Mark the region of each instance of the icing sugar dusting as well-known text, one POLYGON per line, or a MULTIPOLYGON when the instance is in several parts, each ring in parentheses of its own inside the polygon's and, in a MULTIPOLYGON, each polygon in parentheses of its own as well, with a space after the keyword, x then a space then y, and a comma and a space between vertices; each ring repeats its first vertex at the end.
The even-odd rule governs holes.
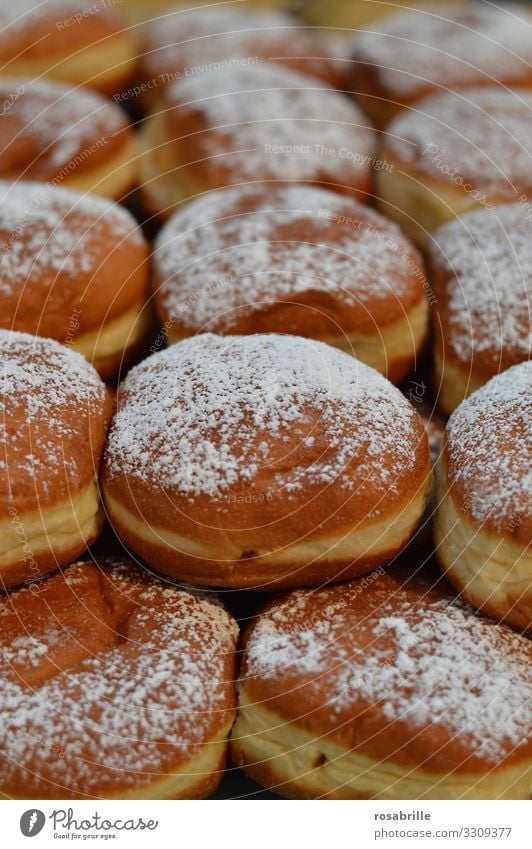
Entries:
POLYGON ((317 46, 296 21, 277 11, 220 6, 207 8, 177 9, 171 14, 163 14, 147 26, 144 62, 151 70, 160 72, 182 68, 203 71, 213 62, 219 61, 225 63, 234 60, 270 56, 274 59, 285 56, 304 57, 307 65, 319 75, 324 60, 312 55, 312 49, 317 46))
POLYGON ((521 204, 498 205, 494 210, 480 210, 464 216, 445 226, 435 234, 436 247, 432 249, 434 260, 448 275, 446 284, 449 314, 449 333, 446 341, 463 362, 469 362, 476 352, 490 351, 494 348, 517 362, 529 356, 531 344, 532 256, 532 224, 521 204))
POLYGON ((291 186, 263 194, 249 187, 240 187, 209 194, 193 202, 175 215, 159 234, 155 247, 154 258, 159 285, 158 296, 167 313, 193 328, 202 328, 214 318, 218 329, 229 330, 241 313, 259 311, 276 300, 311 292, 326 293, 351 306, 395 296, 398 300, 410 291, 417 272, 422 277, 421 260, 397 227, 366 207, 328 191, 304 186, 291 186), (239 213, 238 206, 242 201, 251 204, 239 213), (295 237, 298 227, 302 228, 302 238, 295 237))
POLYGON ((96 372, 81 355, 51 340, 25 334, 0 330, 0 400, 2 411, 0 423, 0 465, 1 479, 0 496, 11 499, 8 469, 13 468, 17 480, 23 474, 32 492, 37 484, 54 487, 54 477, 67 475, 73 484, 78 484, 77 473, 80 435, 78 425, 92 415, 101 417, 105 396, 105 386, 96 372), (67 411, 77 411, 77 416, 64 416, 67 411))
POLYGON ((127 474, 166 488, 175 487, 188 496, 206 494, 216 498, 236 482, 252 486, 261 469, 268 470, 284 442, 296 439, 306 448, 305 463, 291 466, 275 478, 275 488, 284 487, 287 493, 309 486, 337 482, 349 489, 354 483, 348 465, 355 464, 359 489, 379 483, 391 490, 404 469, 412 469, 415 462, 415 412, 399 391, 376 371, 344 353, 321 343, 292 336, 268 334, 236 337, 201 334, 155 354, 130 371, 119 392, 118 409, 108 439, 106 466, 109 476, 127 474), (317 428, 327 451, 313 450, 312 429, 317 428), (383 454, 387 456, 386 466, 380 461, 383 454))
MULTIPOLYGON (((40 612, 37 624, 18 636, 16 645, 3 645, 0 662, 1 700, 2 775, 6 783, 23 780, 28 790, 43 777, 66 788, 87 795, 119 784, 128 787, 145 784, 151 776, 165 775, 181 759, 192 758, 224 722, 232 684, 227 678, 227 656, 233 651, 238 632, 236 624, 212 596, 170 587, 146 574, 141 577, 131 563, 109 562, 98 580, 98 608, 91 586, 100 568, 84 563, 74 564, 61 575, 47 579, 71 589, 71 601, 62 596, 65 611, 77 608, 85 627, 109 632, 107 649, 90 652, 87 632, 76 632, 73 650, 78 656, 74 665, 62 667, 61 642, 72 641, 68 624, 62 625, 62 613, 48 606, 48 616, 40 612), (25 686, 21 679, 48 662, 50 668, 47 677, 36 686, 25 686), (118 623, 105 619, 105 606, 121 610, 118 623), (60 746, 60 756, 53 757, 44 741, 60 746)), ((31 590, 23 588, 0 600, 0 620, 6 622, 31 590)), ((49 589, 41 585, 38 597, 45 606, 49 589)))
POLYGON ((528 79, 532 60, 532 21, 520 7, 505 9, 478 4, 477 8, 467 3, 464 9, 444 5, 398 13, 372 25, 356 39, 354 46, 356 58, 377 66, 380 82, 403 96, 413 95, 428 82, 452 89, 478 84, 481 80, 488 81, 528 79))
POLYGON ((48 272, 65 274, 73 278, 96 270, 101 261, 101 253, 96 249, 112 237, 116 244, 130 238, 140 243, 141 235, 133 217, 123 208, 95 195, 82 195, 57 187, 48 187, 43 194, 43 186, 35 182, 19 181, 15 183, 0 181, 0 293, 10 294, 22 285, 31 287, 33 276, 40 280, 48 272))
POLYGON ((220 155, 220 136, 234 136, 238 152, 238 172, 241 178, 257 179, 257 173, 280 179, 312 179, 331 173, 354 177, 371 169, 375 145, 375 134, 361 110, 344 96, 324 83, 277 66, 263 64, 229 68, 222 73, 212 71, 176 81, 168 88, 168 103, 169 107, 187 105, 187 109, 202 112, 211 131, 210 136, 204 143, 210 156, 220 155))
POLYGON ((508 521, 530 516, 532 504, 532 362, 528 361, 515 366, 495 377, 459 405, 449 420, 447 430, 449 465, 448 472, 449 482, 462 484, 471 515, 480 523, 488 521, 497 528, 507 528, 508 521))
POLYGON ((361 616, 356 611, 357 582, 335 590, 316 592, 299 591, 261 616, 251 632, 248 644, 246 674, 259 676, 285 688, 290 675, 303 676, 309 693, 308 709, 312 711, 314 695, 317 703, 323 704, 323 693, 327 692, 327 706, 333 723, 340 712, 349 711, 351 705, 358 714, 360 700, 378 706, 388 721, 404 721, 419 729, 440 725, 451 735, 464 736, 479 755, 495 763, 513 747, 525 744, 532 726, 532 670, 529 641, 510 630, 475 616, 464 604, 445 600, 409 599, 402 590, 395 591, 393 601, 385 594, 361 616))
MULTIPOLYGON (((57 170, 67 166, 79 156, 81 163, 127 125, 126 117, 118 106, 97 93, 85 87, 74 89, 56 81, 7 78, 0 81, 0 97, 7 98, 17 87, 24 89, 9 107, 9 120, 18 122, 17 133, 6 149, 8 153, 13 147, 36 141, 39 148, 38 154, 45 156, 47 162, 57 170)), ((37 160, 37 152, 33 149, 31 158, 37 160)), ((6 167, 9 172, 9 159, 6 167)))
POLYGON ((515 200, 518 194, 531 186, 532 148, 530 133, 530 115, 532 107, 532 94, 524 91, 494 88, 465 88, 460 94, 451 92, 430 96, 420 101, 415 111, 408 111, 394 119, 389 126, 386 144, 392 154, 423 172, 440 180, 458 183, 460 179, 474 183, 474 188, 497 193, 497 199, 515 200))

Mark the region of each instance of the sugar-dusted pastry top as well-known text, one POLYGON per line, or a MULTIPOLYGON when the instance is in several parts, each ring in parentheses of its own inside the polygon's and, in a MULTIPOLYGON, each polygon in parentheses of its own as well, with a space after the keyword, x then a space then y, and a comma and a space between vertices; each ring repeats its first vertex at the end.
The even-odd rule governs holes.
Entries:
POLYGON ((1 761, 3 791, 22 798, 99 797, 137 788, 170 775, 194 757, 229 722, 234 705, 234 651, 238 630, 236 624, 214 597, 172 585, 125 561, 105 560, 100 563, 76 563, 59 574, 0 598, 1 761))
POLYGON ((0 181, 0 325, 4 327, 70 341, 85 333, 97 330, 143 298, 147 277, 148 247, 135 220, 126 209, 105 199, 31 181, 0 181))
POLYGON ((162 13, 147 24, 141 52, 143 77, 155 81, 154 93, 173 79, 197 75, 209 70, 216 70, 221 73, 233 66, 269 62, 286 66, 334 84, 338 76, 328 58, 328 48, 312 35, 312 30, 279 11, 220 5, 196 8, 179 7, 162 13))
POLYGON ((0 55, 3 60, 48 60, 63 54, 77 58, 76 51, 94 45, 109 49, 111 38, 120 32, 124 25, 112 4, 104 3, 89 4, 84 0, 13 0, 2 0, 0 7, 0 55))
POLYGON ((528 361, 515 366, 492 379, 459 405, 449 420, 447 428, 447 481, 453 495, 464 511, 486 530, 513 536, 525 545, 531 544, 532 533, 532 362, 528 361))
POLYGON ((272 64, 254 64, 232 67, 221 72, 214 70, 174 81, 166 90, 164 109, 167 135, 174 145, 174 154, 207 189, 245 181, 284 180, 332 183, 342 190, 361 189, 368 192, 376 141, 375 133, 362 111, 349 99, 322 81, 272 64))
POLYGON ((111 408, 106 388, 97 373, 81 355, 54 341, 21 333, 0 330, 0 406, 2 413, 0 424, 0 511, 5 516, 9 508, 19 510, 42 508, 78 494, 95 476, 106 434, 111 408))
POLYGON ((186 329, 228 332, 243 319, 273 308, 276 302, 304 302, 306 297, 316 296, 321 307, 333 301, 349 312, 349 320, 341 321, 343 330, 355 327, 362 332, 375 333, 375 323, 384 325, 403 318, 406 311, 423 298, 424 271, 421 257, 397 226, 366 206, 335 193, 309 186, 267 187, 239 186, 206 195, 189 204, 166 224, 157 238, 154 254, 155 289, 163 323, 167 318, 186 329))
POLYGON ((498 87, 484 88, 468 88, 456 93, 448 92, 430 95, 419 102, 413 110, 402 113, 391 122, 385 144, 386 149, 403 167, 455 189, 471 194, 476 202, 485 206, 492 201, 514 201, 532 189, 532 143, 530 137, 530 113, 532 106, 532 95, 528 91, 498 87))
POLYGON ((63 180, 96 167, 116 154, 132 136, 126 116, 117 105, 96 92, 84 87, 74 89, 62 83, 40 79, 6 78, 0 78, 0 102, 5 105, 0 115, 0 177, 6 179, 63 180))
POLYGON ((404 396, 378 372, 337 349, 319 342, 288 335, 217 336, 203 333, 153 355, 130 371, 119 390, 117 411, 107 444, 106 473, 109 481, 125 479, 164 491, 167 497, 208 498, 211 505, 227 502, 227 494, 241 486, 270 498, 310 498, 312 493, 328 489, 345 493, 343 500, 365 520, 395 508, 425 480, 428 464, 428 450, 422 422, 404 396))
POLYGON ((444 90, 476 85, 489 85, 501 80, 507 85, 529 84, 531 78, 532 48, 532 19, 527 13, 525 7, 509 4, 502 7, 470 2, 461 4, 432 4, 427 8, 401 11, 372 24, 356 38, 353 47, 355 59, 370 65, 377 85, 400 102, 407 103, 417 99, 433 86, 444 90))
POLYGON ((300 590, 272 602, 246 633, 246 656, 242 676, 246 699, 321 735, 329 736, 372 760, 388 760, 430 772, 455 770, 470 773, 486 765, 492 768, 530 755, 532 714, 532 643, 505 627, 475 615, 471 609, 452 596, 450 589, 432 584, 430 576, 411 578, 402 570, 378 571, 360 580, 317 591, 300 590))
POLYGON ((528 358, 531 350, 532 325, 531 320, 532 298, 532 223, 524 205, 517 203, 472 212, 447 224, 435 234, 430 256, 431 278, 437 291, 436 311, 441 322, 445 356, 457 359, 460 365, 471 366, 488 377, 528 358))

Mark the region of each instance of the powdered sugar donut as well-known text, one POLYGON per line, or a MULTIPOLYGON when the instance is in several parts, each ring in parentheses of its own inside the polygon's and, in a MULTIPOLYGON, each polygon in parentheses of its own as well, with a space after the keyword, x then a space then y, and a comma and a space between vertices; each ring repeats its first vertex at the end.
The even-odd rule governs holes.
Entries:
POLYGON ((162 108, 149 120, 143 132, 141 167, 141 183, 143 196, 149 210, 167 216, 181 202, 209 190, 250 182, 293 182, 318 184, 366 200, 370 191, 376 139, 367 119, 357 106, 325 83, 278 66, 256 64, 230 68, 222 73, 211 71, 176 81, 167 88, 162 108))
POLYGON ((528 362, 513 367, 492 379, 457 408, 448 422, 446 442, 437 470, 437 489, 438 509, 435 526, 436 555, 449 580, 458 588, 465 599, 486 614, 505 621, 521 629, 529 629, 532 624, 532 484, 531 476, 532 363, 528 362))
POLYGON ((466 2, 449 4, 441 3, 418 9, 401 10, 359 34, 353 45, 353 62, 350 67, 352 86, 364 108, 378 127, 385 127, 399 110, 416 103, 424 96, 441 91, 454 91, 473 86, 491 86, 500 83, 506 87, 519 86, 532 89, 532 42, 531 38, 532 18, 522 6, 511 4, 502 7, 466 2))
POLYGON ((396 226, 357 201, 315 187, 297 186, 272 188, 243 186, 208 194, 176 213, 160 232, 154 249, 154 289, 159 317, 170 343, 204 330, 225 334, 246 334, 260 332, 287 332, 324 341, 348 351, 396 382, 410 370, 426 336, 428 304, 424 294, 426 283, 421 257, 396 226))
POLYGON ((118 407, 107 445, 102 487, 110 520, 122 540, 155 568, 186 580, 209 585, 267 589, 280 586, 310 585, 360 574, 391 559, 411 536, 422 514, 430 481, 430 458, 423 422, 399 391, 376 371, 333 347, 318 342, 286 335, 218 336, 203 333, 153 355, 130 371, 118 391, 118 407))
POLYGON ((148 246, 134 219, 123 207, 92 195, 83 195, 53 186, 45 187, 35 182, 20 181, 13 183, 0 181, 0 244, 2 251, 0 270, 0 326, 56 339, 82 353, 103 376, 112 376, 141 342, 150 326, 150 316, 145 304, 148 275, 148 246))
POLYGON ((72 561, 98 536, 103 524, 97 481, 98 469, 111 413, 111 402, 104 384, 96 372, 81 355, 51 340, 0 330, 0 401, 2 412, 0 427, 0 581, 7 586, 34 579, 72 561))
POLYGON ((498 372, 527 359, 531 349, 532 271, 532 222, 524 204, 500 205, 492 210, 480 210, 468 214, 436 231, 430 254, 430 279, 434 290, 435 382, 439 405, 448 415, 465 398, 498 372))
POLYGON ((95 92, 85 89, 76 90, 58 82, 0 77, 0 102, 5 105, 0 111, 0 177, 4 179, 29 179, 119 199, 131 188, 136 179, 135 141, 131 127, 120 107, 95 92))
POLYGON ((229 68, 265 62, 272 62, 320 79, 334 86, 340 81, 333 64, 327 58, 327 52, 320 40, 312 35, 312 30, 279 11, 250 9, 246 6, 212 6, 195 8, 175 7, 147 24, 141 48, 141 71, 146 91, 154 99, 158 99, 166 87, 173 81, 201 74, 209 69, 223 74, 229 68))
POLYGON ((105 560, 93 563, 81 562, 54 576, 0 598, 0 677, 2 693, 1 716, 0 791, 11 798, 85 799, 200 798, 212 792, 223 774, 227 741, 236 708, 234 691, 236 624, 214 597, 161 582, 129 561, 105 560))
POLYGON ((299 798, 442 799, 526 799, 530 798, 532 647, 529 640, 500 625, 474 615, 472 610, 452 597, 449 586, 420 575, 413 578, 405 572, 379 570, 360 580, 320 590, 296 592, 272 601, 249 628, 245 636, 245 656, 241 676, 238 717, 232 733, 233 757, 252 777, 280 794, 299 798))
POLYGON ((525 200, 532 191, 532 147, 530 139, 530 111, 532 107, 532 92, 494 88, 469 88, 457 93, 435 94, 420 101, 414 110, 400 114, 389 125, 380 157, 389 164, 376 175, 377 193, 380 199, 381 209, 424 246, 430 243, 430 235, 440 226, 456 217, 479 207, 491 209, 496 204, 525 200))
POLYGON ((112 93, 130 77, 135 65, 135 44, 132 30, 127 28, 116 10, 107 3, 88 3, 83 0, 2 0, 0 11, 0 55, 2 74, 15 77, 49 78, 77 85, 88 85, 103 92, 112 93))

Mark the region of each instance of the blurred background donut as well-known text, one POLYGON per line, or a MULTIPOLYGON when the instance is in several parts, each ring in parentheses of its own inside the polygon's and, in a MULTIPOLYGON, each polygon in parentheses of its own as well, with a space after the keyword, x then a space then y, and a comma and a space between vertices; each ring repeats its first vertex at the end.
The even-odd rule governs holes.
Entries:
POLYGON ((134 35, 120 14, 120 3, 88 3, 83 0, 2 0, 0 7, 0 75, 11 77, 49 78, 74 85, 86 85, 106 93, 113 93, 131 77, 136 64, 136 47, 134 35))
POLYGON ((369 121, 357 106, 325 83, 273 64, 230 67, 221 74, 213 70, 174 82, 167 88, 162 106, 148 121, 143 130, 140 177, 143 199, 149 212, 168 216, 178 204, 206 191, 244 183, 292 182, 317 184, 368 201, 372 188, 372 175, 377 140, 369 121))
POLYGON ((28 179, 97 194, 119 200, 132 188, 136 180, 136 141, 127 117, 121 108, 101 95, 88 89, 74 89, 62 83, 21 78, 0 78, 0 101, 5 105, 0 111, 0 178, 5 179, 28 179))

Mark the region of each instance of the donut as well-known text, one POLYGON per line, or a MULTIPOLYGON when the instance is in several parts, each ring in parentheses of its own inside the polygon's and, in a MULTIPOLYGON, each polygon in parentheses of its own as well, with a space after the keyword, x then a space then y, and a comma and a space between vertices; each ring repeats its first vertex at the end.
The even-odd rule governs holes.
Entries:
POLYGON ((477 208, 491 209, 495 205, 520 200, 525 203, 532 190, 530 111, 532 107, 532 92, 491 87, 466 89, 458 93, 453 92, 431 95, 419 102, 416 108, 399 114, 389 125, 379 160, 387 164, 376 173, 376 190, 382 211, 401 225, 404 230, 423 246, 429 245, 433 231, 456 217, 477 208))
POLYGON ((136 62, 134 37, 120 16, 108 3, 89 4, 83 0, 2 0, 0 11, 0 44, 1 76, 47 78, 76 85, 88 85, 105 93, 113 93, 132 75, 136 62))
POLYGON ((123 208, 105 199, 52 186, 46 187, 30 181, 10 182, 0 181, 0 327, 52 338, 82 353, 103 377, 112 377, 142 342, 151 326, 150 315, 145 305, 148 279, 148 246, 133 217, 123 208))
POLYGON ((64 84, 52 81, 8 78, 0 78, 0 179, 28 179, 119 199, 131 188, 136 180, 135 139, 126 117, 121 108, 101 95, 88 89, 73 89, 64 84))
POLYGON ((431 286, 434 292, 435 386, 440 407, 448 416, 461 401, 499 372, 528 359, 530 355, 532 286, 532 221, 523 203, 514 203, 471 212, 439 229, 434 235, 429 257, 431 286))
POLYGON ((318 584, 357 575, 392 559, 413 533, 423 512, 430 481, 429 451, 422 420, 401 393, 379 373, 345 353, 320 342, 282 334, 223 336, 200 334, 158 352, 132 369, 118 390, 117 410, 106 447, 102 486, 108 517, 121 540, 155 569, 202 585, 262 589, 318 584))
POLYGON ((153 286, 159 317, 169 343, 206 330, 216 333, 236 335, 263 332, 291 333, 320 340, 349 351, 396 382, 410 370, 425 340, 428 320, 427 285, 420 256, 396 226, 357 201, 317 187, 295 185, 282 187, 240 186, 208 194, 189 203, 163 226, 154 247, 153 286))
POLYGON ((504 8, 475 2, 455 4, 438 4, 418 9, 401 10, 360 33, 353 43, 351 71, 351 85, 361 104, 376 126, 384 128, 401 109, 411 106, 427 95, 445 91, 455 91, 470 87, 492 86, 498 83, 504 86, 532 88, 532 43, 529 32, 532 18, 522 7, 510 4, 504 8))
POLYGON ((254 779, 285 797, 341 799, 529 799, 531 794, 532 720, 532 643, 504 626, 478 616, 467 606, 454 598, 448 586, 428 575, 381 569, 359 580, 316 590, 299 590, 272 600, 245 632, 237 718, 232 735, 232 759, 254 779))
POLYGON ((144 128, 141 141, 140 180, 144 205, 154 214, 168 217, 178 204, 206 191, 242 183, 289 182, 319 184, 366 201, 371 188, 376 139, 368 120, 355 104, 323 82, 282 67, 261 63, 227 68, 223 73, 213 70, 173 82, 166 90, 162 108, 154 113, 144 128))
POLYGON ((532 420, 532 362, 525 362, 515 366, 493 378, 460 404, 449 419, 444 447, 436 472, 436 486, 438 507, 435 523, 435 542, 437 558, 447 577, 468 602, 483 613, 522 630, 532 627, 532 490, 530 475, 532 456, 531 424, 532 420))
POLYGON ((0 580, 5 587, 32 580, 70 562, 99 536, 103 523, 97 480, 98 470, 112 409, 112 403, 108 391, 96 372, 80 354, 52 340, 0 329, 0 407, 2 414, 0 425, 0 580))
POLYGON ((158 99, 166 87, 173 81, 198 75, 209 69, 223 75, 229 68, 265 62, 278 63, 295 71, 321 79, 333 86, 340 84, 340 79, 319 38, 313 36, 310 29, 279 11, 269 10, 253 10, 236 6, 214 6, 190 8, 178 6, 147 23, 141 49, 141 75, 147 97, 158 99))
POLYGON ((163 582, 126 560, 106 559, 95 562, 77 562, 62 572, 0 598, 0 678, 3 697, 1 704, 0 790, 6 797, 18 799, 135 799, 200 798, 212 792, 223 774, 228 736, 235 713, 234 652, 238 630, 235 622, 213 596, 163 582))

